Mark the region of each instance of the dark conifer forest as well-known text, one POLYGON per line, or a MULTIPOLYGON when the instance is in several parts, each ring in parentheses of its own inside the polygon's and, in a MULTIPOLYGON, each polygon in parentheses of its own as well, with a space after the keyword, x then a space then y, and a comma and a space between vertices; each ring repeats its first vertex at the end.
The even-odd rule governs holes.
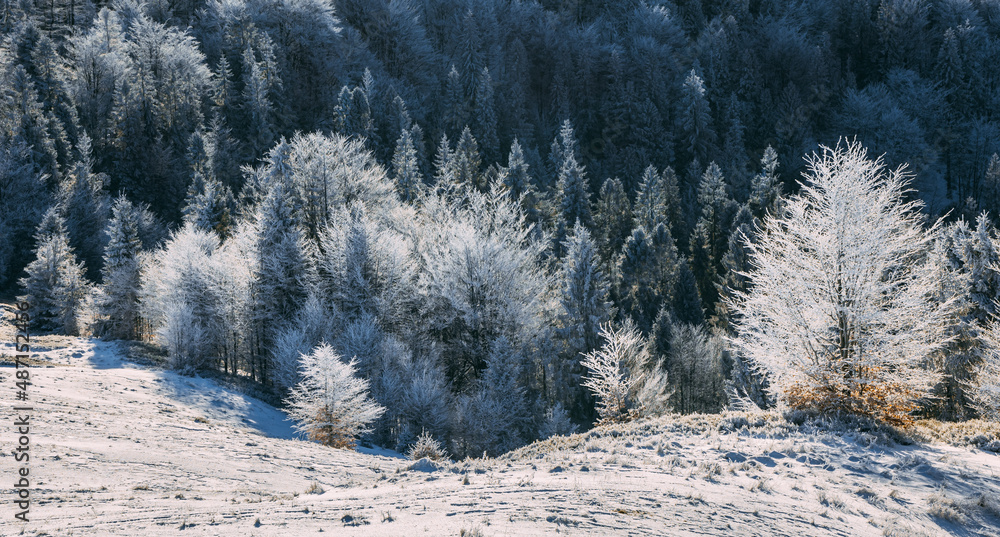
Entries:
POLYGON ((936 375, 926 396, 898 407, 905 415, 957 420, 995 415, 1000 373, 983 332, 993 322, 1000 285, 1000 155, 1000 0, 187 0, 3 0, 0 12, 0 288, 31 303, 33 330, 147 342, 163 349, 170 368, 241 379, 283 400, 305 421, 348 423, 342 431, 310 428, 310 437, 332 445, 352 445, 353 439, 402 451, 419 442, 438 441, 455 457, 501 454, 533 440, 645 415, 773 406, 783 397, 807 407, 817 399, 771 386, 774 370, 737 342, 752 313, 747 308, 763 246, 793 213, 812 154, 821 146, 862 148, 892 171, 905 164, 909 179, 895 200, 917 210, 926 233, 900 263, 935 268, 921 296, 947 309, 947 326, 919 366, 936 375), (346 382, 336 401, 359 409, 354 417, 327 416, 332 403, 314 399, 322 374, 346 382))

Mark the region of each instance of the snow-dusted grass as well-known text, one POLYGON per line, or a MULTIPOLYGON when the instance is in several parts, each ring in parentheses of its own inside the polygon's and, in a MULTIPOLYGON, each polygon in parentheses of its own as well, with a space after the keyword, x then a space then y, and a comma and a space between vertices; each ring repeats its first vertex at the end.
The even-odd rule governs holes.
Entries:
MULTIPOLYGON (((27 535, 222 535, 226 536, 385 535, 702 535, 1000 535, 1000 455, 976 447, 982 437, 998 440, 993 424, 922 424, 910 431, 895 432, 800 416, 791 421, 778 413, 670 416, 611 426, 534 443, 499 458, 416 462, 382 450, 341 451, 296 439, 283 413, 251 397, 224 388, 213 380, 181 376, 154 366, 127 362, 122 345, 79 338, 40 352, 33 402, 38 410, 33 439, 32 473, 38 481, 27 535), (926 437, 933 443, 898 444, 894 439, 926 437)), ((5 522, 0 534, 17 534, 22 528, 5 522)), ((0 397, 12 401, 12 386, 4 385, 0 397)))

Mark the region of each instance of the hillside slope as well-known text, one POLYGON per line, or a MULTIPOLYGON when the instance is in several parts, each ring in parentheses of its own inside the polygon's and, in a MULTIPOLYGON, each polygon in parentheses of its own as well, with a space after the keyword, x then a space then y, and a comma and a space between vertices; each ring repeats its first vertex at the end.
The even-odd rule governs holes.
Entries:
MULTIPOLYGON (((37 482, 29 524, 14 524, 10 508, 2 515, 1 535, 205 535, 457 535, 477 531, 482 535, 904 535, 911 537, 946 534, 1000 536, 1000 456, 987 451, 934 444, 904 446, 880 441, 871 433, 835 434, 815 425, 794 426, 774 414, 670 417, 539 442, 498 459, 439 464, 411 462, 385 453, 336 451, 295 438, 281 411, 207 380, 129 363, 117 343, 67 338, 62 348, 36 346, 40 362, 34 369, 31 473, 37 482)), ((15 395, 9 365, 5 364, 0 399, 11 403, 15 395)), ((8 449, 0 457, 6 476, 15 465, 8 449)))

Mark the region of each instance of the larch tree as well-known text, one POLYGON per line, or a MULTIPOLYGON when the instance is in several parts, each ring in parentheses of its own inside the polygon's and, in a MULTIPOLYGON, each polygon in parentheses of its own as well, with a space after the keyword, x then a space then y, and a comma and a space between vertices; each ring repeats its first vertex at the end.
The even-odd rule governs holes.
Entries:
POLYGON ((920 202, 906 199, 907 176, 902 169, 887 172, 880 159, 868 160, 866 150, 856 142, 823 149, 808 159, 808 172, 799 194, 789 199, 781 213, 767 217, 757 241, 749 243, 752 269, 747 273, 750 288, 728 300, 738 335, 732 341, 737 349, 767 373, 772 389, 792 407, 870 416, 891 423, 907 423, 920 398, 931 390, 941 375, 925 366, 930 356, 949 341, 949 327, 956 305, 954 300, 936 301, 932 298, 937 283, 935 269, 928 259, 937 224, 925 230, 920 202))
POLYGON ((369 431, 368 425, 382 415, 385 409, 371 400, 368 394, 368 380, 355 377, 355 361, 344 362, 329 345, 324 344, 319 346, 309 354, 303 355, 301 364, 303 379, 291 392, 288 399, 290 417, 298 422, 296 428, 310 439, 331 447, 340 448, 354 448, 356 437, 369 431))
POLYGON ((583 385, 592 391, 598 400, 599 423, 611 423, 633 419, 649 404, 666 394, 666 376, 660 364, 653 363, 650 355, 648 342, 631 320, 627 319, 622 325, 616 326, 610 323, 602 328, 601 336, 605 341, 603 346, 586 355, 582 364, 588 371, 583 385))

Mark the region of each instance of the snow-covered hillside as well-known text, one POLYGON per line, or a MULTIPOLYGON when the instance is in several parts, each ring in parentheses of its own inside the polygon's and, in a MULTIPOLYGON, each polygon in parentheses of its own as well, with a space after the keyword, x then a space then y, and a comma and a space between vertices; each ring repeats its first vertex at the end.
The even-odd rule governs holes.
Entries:
MULTIPOLYGON (((667 417, 536 443, 501 458, 450 463, 412 462, 389 453, 337 451, 296 439, 283 413, 257 400, 226 389, 213 382, 127 362, 118 343, 65 338, 63 348, 36 346, 41 362, 32 369, 34 414, 32 473, 37 483, 28 525, 15 524, 8 503, 0 530, 1 535, 197 535, 254 536, 357 535, 686 535, 1000 535, 1000 455, 982 449, 936 444, 906 445, 878 442, 872 433, 834 434, 814 425, 793 426, 776 415, 667 417)), ((3 367, 2 401, 13 402, 12 368, 3 367)), ((1 457, 6 482, 14 462, 8 448, 1 457)))

